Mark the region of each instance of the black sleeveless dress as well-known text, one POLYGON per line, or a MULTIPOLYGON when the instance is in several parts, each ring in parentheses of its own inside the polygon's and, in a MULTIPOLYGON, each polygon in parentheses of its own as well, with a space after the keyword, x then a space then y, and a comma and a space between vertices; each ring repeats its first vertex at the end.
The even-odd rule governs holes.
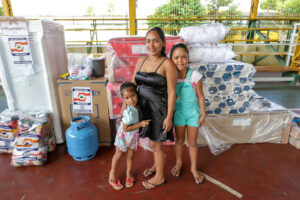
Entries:
POLYGON ((167 95, 167 82, 166 77, 156 73, 159 68, 162 64, 167 58, 164 59, 156 69, 154 72, 142 72, 140 71, 147 57, 146 57, 135 76, 135 80, 138 87, 139 105, 143 115, 143 120, 152 119, 148 127, 145 127, 141 135, 142 138, 149 137, 152 141, 157 142, 163 142, 167 140, 175 141, 174 140, 173 132, 172 128, 168 133, 163 133, 163 122, 167 115, 167 104, 168 100, 167 95))

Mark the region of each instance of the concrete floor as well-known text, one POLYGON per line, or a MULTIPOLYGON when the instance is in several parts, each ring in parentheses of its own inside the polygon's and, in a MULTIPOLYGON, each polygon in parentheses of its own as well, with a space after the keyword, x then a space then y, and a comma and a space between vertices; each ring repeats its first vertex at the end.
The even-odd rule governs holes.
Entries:
MULTIPOLYGON (((201 185, 196 185, 189 170, 189 160, 187 148, 184 148, 183 160, 184 166, 180 177, 176 179, 170 175, 170 171, 175 161, 174 150, 173 146, 165 146, 166 159, 165 176, 167 184, 152 190, 147 190, 142 187, 141 182, 147 179, 142 176, 142 171, 153 163, 153 154, 140 148, 136 152, 134 162, 133 171, 137 181, 133 188, 116 191, 108 184, 108 175, 112 156, 114 152, 113 147, 101 147, 96 157, 88 161, 80 162, 74 160, 68 154, 65 145, 58 145, 57 150, 49 155, 48 161, 44 167, 25 167, 15 168, 10 166, 11 155, 5 154, 0 154, 0 181, 0 200, 85 200, 110 199, 123 200, 142 199, 146 200, 151 199, 172 199, 176 200, 191 199, 233 200, 238 198, 214 184, 208 181, 201 185)), ((215 179, 237 191, 243 195, 243 200, 294 200, 299 199, 300 184, 300 175, 299 171, 300 161, 300 152, 289 144, 243 144, 234 146, 218 156, 213 156, 207 147, 199 147, 198 162, 199 169, 215 179)), ((124 183, 125 177, 125 159, 122 158, 117 174, 124 183)))

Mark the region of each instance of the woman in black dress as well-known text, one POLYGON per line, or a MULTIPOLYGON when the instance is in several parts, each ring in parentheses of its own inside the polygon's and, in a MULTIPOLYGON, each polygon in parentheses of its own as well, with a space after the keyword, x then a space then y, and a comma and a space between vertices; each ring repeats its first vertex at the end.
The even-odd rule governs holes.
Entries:
POLYGON ((146 48, 148 52, 148 56, 143 56, 138 60, 132 82, 138 86, 139 104, 143 114, 143 119, 151 119, 150 125, 144 129, 141 138, 150 137, 150 147, 152 148, 154 156, 154 163, 152 167, 146 169, 143 174, 146 178, 147 177, 155 173, 154 177, 142 183, 145 188, 150 189, 154 188, 165 183, 164 174, 164 166, 165 156, 162 149, 162 142, 166 141, 167 139, 173 141, 172 124, 173 113, 175 104, 175 92, 177 77, 177 70, 173 62, 166 57, 165 50, 166 40, 163 32, 160 28, 156 27, 147 32, 146 37, 146 48))

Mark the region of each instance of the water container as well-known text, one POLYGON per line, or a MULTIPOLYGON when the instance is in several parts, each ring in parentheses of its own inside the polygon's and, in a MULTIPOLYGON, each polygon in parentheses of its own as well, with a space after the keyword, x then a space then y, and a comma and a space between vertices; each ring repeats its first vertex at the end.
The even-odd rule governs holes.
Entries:
POLYGON ((71 156, 76 160, 79 161, 83 161, 88 160, 94 157, 95 156, 98 149, 98 132, 96 127, 90 122, 90 118, 86 116, 81 116, 79 117, 73 118, 71 121, 71 126, 67 129, 66 134, 66 139, 68 151, 71 156))

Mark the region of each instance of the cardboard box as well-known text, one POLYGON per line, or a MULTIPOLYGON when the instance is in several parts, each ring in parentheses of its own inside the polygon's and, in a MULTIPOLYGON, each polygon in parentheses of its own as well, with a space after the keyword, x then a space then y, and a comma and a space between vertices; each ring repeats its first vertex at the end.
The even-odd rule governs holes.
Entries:
MULTIPOLYGON (((292 117, 286 109, 281 111, 263 112, 257 112, 237 114, 229 114, 211 115, 207 115, 203 129, 207 133, 220 140, 229 143, 288 143, 290 129, 292 117)), ((200 133, 197 140, 197 144, 207 144, 204 138, 200 133)))
POLYGON ((91 118, 91 122, 97 127, 99 136, 99 145, 104 146, 111 146, 111 137, 109 121, 108 108, 106 88, 107 79, 103 77, 95 79, 91 80, 58 80, 57 82, 63 121, 64 129, 65 132, 70 125, 71 119, 80 116, 88 116, 91 118))
POLYGON ((300 128, 297 124, 293 124, 291 128, 290 135, 291 136, 295 139, 300 139, 300 128))
POLYGON ((297 149, 300 149, 300 140, 296 139, 292 137, 289 138, 289 143, 297 149))

